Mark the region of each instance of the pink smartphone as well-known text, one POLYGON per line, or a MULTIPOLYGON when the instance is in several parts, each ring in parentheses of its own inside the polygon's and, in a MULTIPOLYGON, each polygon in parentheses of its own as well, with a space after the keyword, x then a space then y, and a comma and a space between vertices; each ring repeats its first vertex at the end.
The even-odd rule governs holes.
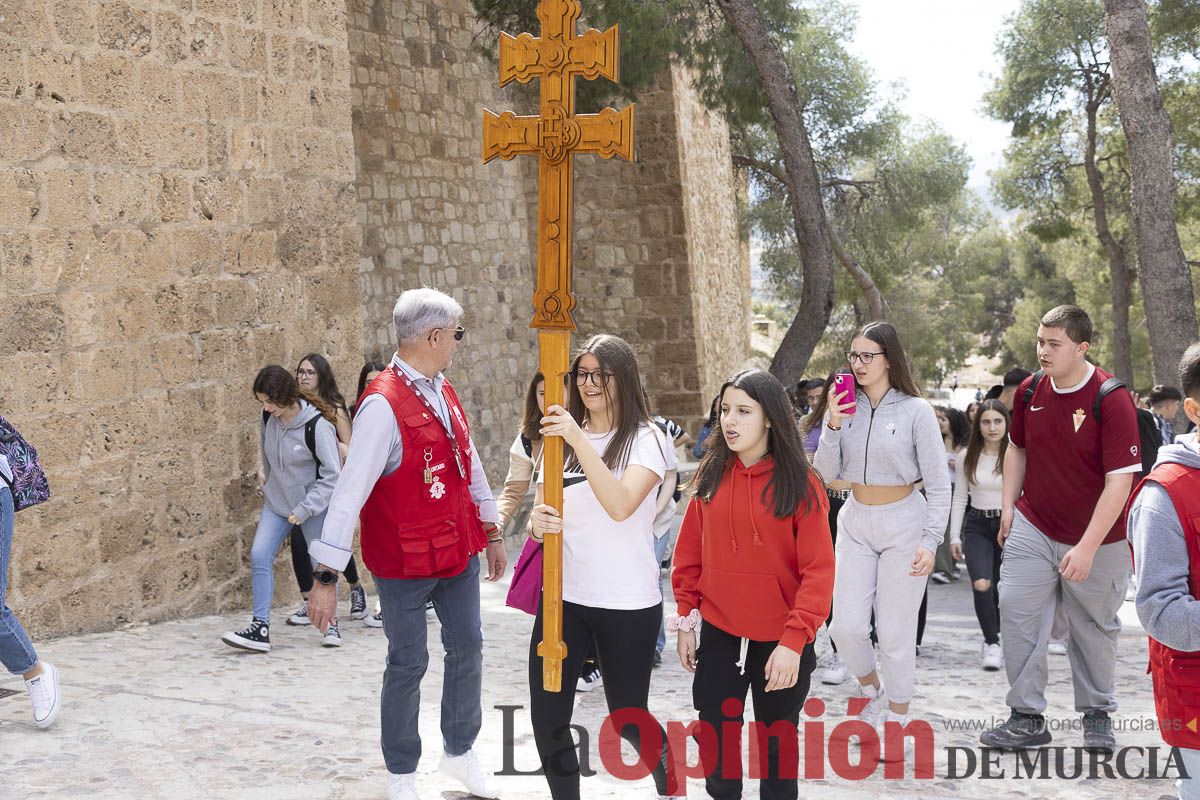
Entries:
MULTIPOLYGON (((850 373, 837 373, 834 378, 834 391, 835 401, 837 401, 838 396, 843 395, 839 401, 839 405, 844 405, 848 402, 854 402, 856 398, 856 383, 854 375, 850 373)), ((847 415, 852 415, 856 413, 856 407, 852 407, 843 413, 847 415)))

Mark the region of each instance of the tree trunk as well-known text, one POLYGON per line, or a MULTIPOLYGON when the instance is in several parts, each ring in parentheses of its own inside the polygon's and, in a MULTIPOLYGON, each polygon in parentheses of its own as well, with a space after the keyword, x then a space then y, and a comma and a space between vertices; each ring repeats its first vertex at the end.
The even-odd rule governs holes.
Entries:
POLYGON ((829 232, 830 242, 834 255, 852 277, 862 292, 868 307, 869 322, 886 319, 884 304, 882 296, 870 274, 846 248, 837 233, 830 228, 829 232))
POLYGON ((1105 0, 1107 27, 1118 110, 1127 141, 1131 170, 1132 216, 1142 294, 1148 326, 1155 383, 1176 385, 1178 364, 1188 345, 1197 338, 1197 318, 1193 285, 1179 239, 1176 221, 1171 122, 1160 97, 1152 54, 1144 0, 1105 0))
POLYGON ((786 385, 793 385, 801 376, 829 321, 834 301, 833 258, 819 180, 794 78, 784 53, 770 32, 753 0, 718 0, 718 6, 746 52, 764 89, 780 146, 786 173, 788 194, 803 271, 803 284, 799 308, 772 361, 771 372, 786 385))
POLYGON ((1108 91, 1106 81, 1096 91, 1096 96, 1090 99, 1086 107, 1087 133, 1084 160, 1084 167, 1092 199, 1093 217, 1098 238, 1108 259, 1111 276, 1111 287, 1113 354, 1112 371, 1131 389, 1134 385, 1134 378, 1131 351, 1131 335, 1129 327, 1129 311, 1131 303, 1130 276, 1126 250, 1116 239, 1110 230, 1102 177, 1096 161, 1097 121, 1098 110, 1108 91))

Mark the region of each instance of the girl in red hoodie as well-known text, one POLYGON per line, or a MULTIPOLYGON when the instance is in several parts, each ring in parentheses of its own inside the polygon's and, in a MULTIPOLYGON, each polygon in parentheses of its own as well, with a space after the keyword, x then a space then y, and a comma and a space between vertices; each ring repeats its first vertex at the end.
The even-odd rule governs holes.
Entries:
MULTIPOLYGON (((827 503, 821 482, 809 466, 785 388, 775 377, 759 369, 734 374, 720 392, 720 434, 706 451, 691 487, 696 497, 689 505, 676 545, 672 583, 678 608, 667 624, 678 631, 677 647, 684 668, 694 673, 693 700, 701 720, 709 724, 718 737, 714 763, 705 763, 708 794, 715 798, 741 798, 740 768, 722 765, 724 722, 744 719, 741 713, 725 717, 721 705, 730 698, 744 705, 748 689, 752 695, 756 720, 767 725, 784 721, 797 725, 816 662, 812 642, 830 609, 834 576, 834 557, 827 517, 827 503), (695 635, 703 620, 699 648, 695 635)), ((766 743, 767 771, 760 787, 760 798, 796 799, 798 763, 780 765, 779 738, 771 736, 766 743)))

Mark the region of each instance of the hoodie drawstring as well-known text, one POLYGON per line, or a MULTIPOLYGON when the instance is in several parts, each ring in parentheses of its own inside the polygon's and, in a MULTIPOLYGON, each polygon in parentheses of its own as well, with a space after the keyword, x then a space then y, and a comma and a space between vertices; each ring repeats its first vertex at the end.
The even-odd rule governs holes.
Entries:
POLYGON ((740 645, 739 656, 735 666, 739 667, 740 674, 745 675, 746 673, 749 639, 747 638, 739 638, 740 645))
POLYGON ((752 479, 752 474, 749 470, 744 470, 740 465, 735 464, 730 477, 731 484, 730 488, 731 492, 729 507, 729 529, 732 549, 735 554, 739 552, 735 531, 735 520, 734 509, 736 502, 736 489, 739 473, 745 471, 747 487, 746 493, 747 501, 747 511, 753 534, 753 541, 755 546, 764 547, 755 518, 752 479))

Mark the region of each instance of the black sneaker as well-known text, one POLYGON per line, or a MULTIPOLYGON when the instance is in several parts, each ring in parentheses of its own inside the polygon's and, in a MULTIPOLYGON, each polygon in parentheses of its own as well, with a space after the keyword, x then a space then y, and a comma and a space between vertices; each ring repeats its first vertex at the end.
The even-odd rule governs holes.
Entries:
POLYGON ((1047 728, 1044 716, 1027 714, 1013 710, 1008 721, 982 734, 979 739, 984 746, 1012 750, 1043 746, 1049 744, 1052 738, 1047 728))
POLYGON ((663 657, 661 651, 656 650, 653 660, 653 667, 657 668, 661 666, 663 662, 663 657))
POLYGON ((367 617, 367 606, 365 589, 360 585, 351 590, 350 597, 350 615, 353 620, 361 620, 367 617))
POLYGON ((1112 722, 1107 712, 1100 710, 1086 712, 1083 717, 1084 749, 1090 752, 1107 753, 1112 754, 1115 750, 1115 737, 1112 732, 1112 722))
POLYGON ((269 622, 255 617, 247 627, 239 631, 233 631, 227 632, 221 637, 223 642, 232 647, 258 652, 269 652, 271 648, 269 637, 269 622))

